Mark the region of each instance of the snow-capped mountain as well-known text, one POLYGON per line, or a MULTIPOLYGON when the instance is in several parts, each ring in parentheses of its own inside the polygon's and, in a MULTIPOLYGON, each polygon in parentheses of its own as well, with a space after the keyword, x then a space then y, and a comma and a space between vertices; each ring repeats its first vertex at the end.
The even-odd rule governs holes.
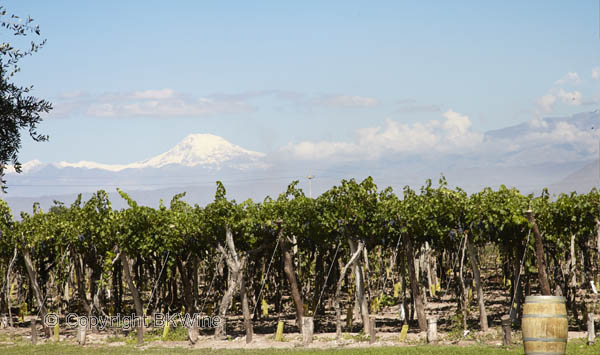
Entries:
POLYGON ((254 164, 260 164, 260 159, 266 156, 262 153, 247 150, 231 143, 221 137, 209 134, 193 134, 187 136, 184 140, 168 151, 155 157, 139 163, 143 167, 153 167, 157 168, 171 164, 179 164, 185 166, 192 167, 198 165, 211 165, 218 167, 228 162, 237 162, 237 168, 246 169, 254 164))
MULTIPOLYGON (((248 150, 233 144, 219 136, 208 134, 190 134, 175 146, 166 152, 145 160, 128 164, 106 164, 88 161, 73 163, 63 161, 56 163, 45 164, 36 159, 22 165, 23 174, 50 165, 57 168, 76 168, 97 169, 117 172, 127 169, 158 168, 173 164, 188 167, 202 167, 212 170, 217 170, 226 167, 241 170, 245 170, 253 168, 266 168, 267 164, 261 160, 266 156, 262 153, 248 150)), ((14 169, 10 168, 7 172, 14 173, 14 169)))
MULTIPOLYGON (((36 159, 27 162, 21 165, 21 172, 25 174, 30 172, 35 171, 42 167, 47 165, 36 159)), ((16 174, 16 172, 13 166, 9 164, 6 168, 5 173, 10 174, 16 174)))

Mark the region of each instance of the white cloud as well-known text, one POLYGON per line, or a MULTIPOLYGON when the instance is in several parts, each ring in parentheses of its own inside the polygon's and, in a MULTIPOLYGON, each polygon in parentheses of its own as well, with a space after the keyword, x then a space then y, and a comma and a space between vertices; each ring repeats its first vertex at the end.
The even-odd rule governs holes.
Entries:
POLYGON ((549 93, 540 98, 539 100, 538 98, 538 104, 542 109, 544 112, 548 113, 552 112, 554 103, 555 103, 557 98, 553 94, 549 93))
POLYGON ((578 91, 568 92, 561 88, 558 93, 558 96, 562 101, 564 103, 575 106, 581 105, 582 96, 580 92, 578 91))
POLYGON ((536 117, 530 121, 529 122, 529 126, 530 124, 531 128, 544 128, 548 127, 548 123, 542 118, 538 116, 536 117))
POLYGON ((570 117, 563 120, 552 119, 548 120, 534 119, 527 128, 518 130, 510 129, 492 136, 487 136, 485 142, 477 149, 488 158, 506 165, 518 165, 539 164, 543 162, 555 162, 553 163, 587 160, 597 156, 598 139, 600 135, 600 131, 591 129, 585 124, 580 127, 581 121, 572 121, 570 117))
POLYGON ((354 108, 370 107, 378 105, 379 101, 374 98, 360 96, 338 95, 321 96, 309 98, 298 92, 275 90, 252 91, 233 94, 215 94, 204 97, 195 98, 169 88, 164 89, 132 91, 128 92, 110 92, 99 95, 92 95, 81 92, 64 93, 54 102, 55 108, 50 115, 54 117, 68 117, 75 113, 95 117, 113 117, 117 118, 132 117, 199 117, 252 112, 258 110, 252 100, 262 97, 270 97, 277 102, 294 105, 298 107, 331 107, 354 108))
POLYGON ((116 116, 116 111, 114 105, 113 105, 109 103, 94 103, 89 106, 89 107, 87 111, 87 114, 91 116, 98 117, 112 117, 116 116))
POLYGON ((138 91, 134 92, 132 96, 135 98, 142 99, 156 99, 154 100, 167 99, 173 97, 175 93, 172 89, 168 89, 156 90, 152 90, 138 91))
POLYGON ((555 82, 557 85, 564 84, 568 83, 577 84, 581 82, 581 80, 577 72, 568 72, 565 76, 555 82))
POLYGON ((595 81, 596 80, 600 79, 600 67, 596 67, 592 69, 592 77, 595 81))
POLYGON ((469 118, 452 110, 449 110, 442 115, 447 119, 443 124, 443 126, 446 132, 446 137, 454 146, 461 147, 468 147, 480 143, 482 139, 481 135, 470 131, 470 128, 472 124, 469 118))
POLYGON ((570 92, 566 91, 562 88, 558 89, 560 90, 553 89, 545 95, 539 98, 537 102, 538 105, 544 113, 550 113, 553 111, 554 105, 558 99, 562 102, 572 106, 578 106, 582 104, 582 94, 578 91, 574 91, 570 92))
POLYGON ((281 149, 285 152, 290 152, 295 157, 299 159, 310 160, 325 160, 337 156, 349 156, 357 153, 359 148, 355 143, 337 142, 330 142, 326 141, 314 142, 305 141, 297 144, 289 144, 281 149))
POLYGON ((369 107, 378 105, 379 101, 377 99, 368 97, 356 96, 338 95, 340 96, 327 96, 316 100, 316 104, 325 106, 338 107, 346 107, 350 108, 361 107, 369 107))
POLYGON ((76 91, 72 91, 60 93, 57 97, 59 98, 57 99, 70 99, 83 98, 88 97, 88 94, 84 91, 78 90, 76 91))
POLYGON ((441 111, 441 105, 433 104, 424 104, 420 105, 416 104, 406 104, 408 105, 403 105, 398 109, 394 112, 401 113, 406 113, 427 112, 437 112, 441 111))
POLYGON ((581 130, 569 122, 561 121, 555 124, 551 129, 535 131, 518 138, 519 141, 524 145, 562 144, 567 143, 574 143, 586 150, 593 152, 597 151, 598 137, 598 133, 595 131, 589 130, 581 130))
MULTIPOLYGON (((401 123, 393 120, 387 120, 382 126, 368 127, 357 130, 355 139, 344 141, 304 141, 296 144, 290 143, 282 148, 282 152, 289 155, 291 159, 311 160, 356 161, 415 156, 421 159, 444 159, 447 154, 459 155, 496 164, 527 164, 542 161, 557 161, 584 160, 596 155, 600 130, 580 128, 568 119, 562 120, 545 120, 538 116, 531 120, 525 128, 517 130, 509 129, 484 135, 472 130, 472 123, 468 116, 451 110, 442 113, 442 119, 410 124, 401 123), (550 156, 541 158, 536 152, 548 151, 550 156)), ((579 96, 572 93, 565 93, 561 95, 568 100, 574 96, 579 101, 579 96)))
POLYGON ((95 96, 63 95, 63 99, 56 102, 57 110, 52 116, 67 117, 75 111, 93 117, 113 117, 117 118, 126 117, 197 117, 250 112, 257 109, 242 98, 230 97, 209 97, 193 98, 168 88, 157 90, 149 90, 120 93, 107 93, 95 96))
POLYGON ((441 143, 441 138, 436 131, 440 126, 440 122, 434 120, 426 123, 402 124, 392 120, 387 120, 384 127, 363 128, 357 131, 358 135, 358 143, 360 152, 368 154, 368 158, 375 158, 387 152, 391 152, 398 153, 402 152, 407 153, 417 153, 425 149, 429 150, 434 149, 441 143))
POLYGON ((87 115, 101 117, 173 117, 208 116, 222 114, 250 112, 256 109, 252 106, 244 102, 234 101, 220 101, 212 99, 204 98, 193 100, 188 100, 180 98, 174 98, 172 99, 161 99, 130 101, 119 103, 113 103, 95 104, 90 106, 87 112, 87 115))
POLYGON ((361 159, 376 159, 386 154, 395 154, 399 153, 418 154, 461 152, 469 151, 483 142, 483 135, 470 130, 471 122, 468 116, 449 110, 442 115, 446 119, 442 122, 435 120, 424 123, 404 124, 388 119, 383 127, 370 127, 357 130, 357 140, 353 142, 330 142, 326 141, 314 142, 306 141, 295 144, 290 143, 281 150, 297 158, 307 160, 320 159, 356 160, 361 159))

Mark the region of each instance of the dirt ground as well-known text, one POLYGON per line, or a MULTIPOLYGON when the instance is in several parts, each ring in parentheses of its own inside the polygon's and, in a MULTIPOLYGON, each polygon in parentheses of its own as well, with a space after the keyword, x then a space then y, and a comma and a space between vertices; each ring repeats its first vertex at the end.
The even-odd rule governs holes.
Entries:
MULTIPOLYGON (((285 319, 285 329, 283 341, 275 341, 275 327, 270 326, 273 321, 258 322, 252 343, 247 344, 241 325, 241 319, 230 319, 228 323, 228 340, 215 340, 209 330, 203 330, 195 345, 191 345, 185 338, 184 330, 179 330, 180 340, 160 341, 161 329, 145 328, 144 347, 181 347, 203 349, 290 349, 304 347, 301 336, 296 329, 294 319, 285 319)), ((369 337, 358 331, 344 332, 341 340, 337 341, 335 331, 329 331, 319 332, 314 335, 312 343, 306 347, 317 349, 342 348, 354 348, 378 346, 392 346, 415 345, 426 343, 426 332, 417 332, 416 324, 410 329, 405 340, 400 341, 400 329, 401 323, 392 318, 396 313, 394 307, 387 310, 384 314, 377 316, 377 334, 375 344, 369 344, 369 337)), ((483 345, 502 346, 502 334, 499 326, 491 325, 487 332, 471 331, 465 337, 462 332, 452 331, 445 331, 443 324, 438 334, 438 345, 457 345, 462 346, 483 345)), ((134 331, 128 333, 114 330, 90 331, 87 336, 86 344, 92 345, 119 346, 136 343, 137 338, 134 331)), ((7 345, 31 342, 31 329, 26 323, 22 323, 17 327, 0 329, 0 345, 7 345)), ((60 342, 76 344, 76 329, 61 328, 60 342)), ((434 304, 430 302, 428 306, 431 311, 437 310, 439 315, 445 314, 445 309, 450 306, 443 302, 439 302, 434 304)), ((569 331, 569 339, 582 338, 587 337, 587 333, 582 331, 569 331)), ((42 328, 38 324, 38 343, 48 343, 54 340, 42 337, 42 328)), ((521 335, 519 330, 513 330, 512 337, 515 344, 521 343, 521 335)), ((319 325, 323 328, 330 328, 330 323, 319 325)), ((361 325, 356 325, 357 330, 361 325)))
MULTIPOLYGON (((479 332, 479 313, 476 300, 471 303, 468 314, 468 327, 470 331, 465 334, 458 316, 457 303, 452 292, 441 292, 435 297, 429 297, 426 306, 426 316, 438 318, 438 344, 451 344, 466 345, 482 344, 498 346, 502 346, 501 317, 509 313, 510 296, 506 287, 489 270, 484 282, 485 302, 488 315, 489 328, 487 332, 479 332)), ((214 340, 212 329, 201 329, 199 339, 193 347, 187 339, 186 329, 173 329, 168 341, 161 340, 162 329, 145 328, 144 347, 180 347, 228 349, 294 348, 303 346, 302 338, 296 326, 290 301, 290 308, 284 321, 284 341, 275 341, 275 334, 278 320, 275 316, 255 320, 253 342, 246 344, 242 316, 231 316, 227 318, 227 340, 214 340)), ((399 318, 399 306, 384 307, 376 315, 376 344, 370 344, 368 336, 364 335, 361 324, 354 324, 351 330, 346 327, 345 313, 342 317, 344 332, 341 340, 336 341, 335 326, 335 317, 329 304, 324 309, 330 310, 324 315, 315 319, 313 342, 307 347, 322 349, 337 347, 359 347, 413 345, 426 343, 426 332, 419 332, 416 320, 410 320, 406 340, 400 341, 400 334, 403 323, 399 318)), ((135 332, 127 332, 119 329, 100 330, 88 330, 87 344, 104 344, 108 346, 135 344, 137 339, 135 332)), ((26 317, 24 322, 17 323, 14 328, 0 329, 0 344, 10 344, 31 342, 30 320, 34 317, 26 317)), ((76 343, 76 329, 60 328, 60 342, 76 343)), ((579 330, 574 319, 569 319, 569 339, 582 338, 587 337, 587 332, 579 330)), ((517 324, 513 328, 512 338, 514 343, 521 343, 521 332, 517 324)), ((51 342, 54 340, 42 337, 41 326, 38 321, 38 343, 51 342)))

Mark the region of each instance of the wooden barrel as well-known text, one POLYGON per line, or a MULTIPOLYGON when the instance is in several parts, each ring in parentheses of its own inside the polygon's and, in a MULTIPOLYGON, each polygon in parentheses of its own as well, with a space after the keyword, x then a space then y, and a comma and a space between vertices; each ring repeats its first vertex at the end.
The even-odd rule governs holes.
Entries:
POLYGON ((568 336, 568 321, 565 302, 567 300, 561 296, 527 296, 523 307, 522 330, 525 354, 554 355, 565 354, 568 336))

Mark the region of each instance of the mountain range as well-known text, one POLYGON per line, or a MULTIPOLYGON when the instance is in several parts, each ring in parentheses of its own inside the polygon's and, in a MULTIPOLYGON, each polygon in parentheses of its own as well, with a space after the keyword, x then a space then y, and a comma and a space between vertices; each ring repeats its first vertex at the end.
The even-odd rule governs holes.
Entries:
MULTIPOLYGON (((175 146, 166 152, 146 160, 127 164, 107 164, 88 161, 82 161, 75 163, 70 163, 63 161, 56 163, 43 163, 38 160, 29 161, 22 166, 23 173, 28 173, 36 171, 48 166, 52 166, 56 168, 75 168, 96 169, 117 172, 129 169, 160 168, 171 165, 177 165, 185 167, 193 167, 200 166, 210 169, 217 169, 229 167, 245 170, 258 167, 267 167, 259 161, 265 156, 265 154, 248 150, 236 145, 232 144, 221 137, 210 134, 190 134, 175 146)), ((14 172, 14 169, 9 169, 9 172, 14 172)))
POLYGON ((185 191, 187 202, 205 204, 213 199, 216 179, 224 182, 230 198, 241 200, 251 198, 261 201, 266 195, 278 196, 292 180, 300 180, 305 193, 309 195, 308 174, 315 176, 311 182, 313 195, 318 195, 343 179, 373 176, 380 187, 391 186, 398 192, 407 184, 416 189, 428 178, 436 180, 442 173, 452 186, 458 186, 468 191, 476 191, 485 186, 497 187, 501 184, 517 187, 523 192, 539 193, 543 187, 548 187, 553 194, 573 191, 586 192, 600 182, 598 159, 598 145, 600 122, 600 112, 596 110, 571 116, 539 119, 484 133, 479 149, 463 153, 459 152, 431 155, 412 153, 389 153, 375 159, 337 162, 333 160, 308 161, 296 159, 279 151, 267 154, 248 150, 212 134, 190 134, 168 151, 145 160, 126 164, 111 164, 83 161, 73 163, 30 161, 23 164, 21 175, 7 170, 8 193, 1 197, 8 202, 15 214, 20 211, 31 211, 32 202, 38 202, 46 209, 56 200, 70 204, 82 192, 85 198, 98 189, 106 189, 110 194, 114 208, 125 207, 125 203, 115 192, 117 186, 130 193, 139 203, 156 206, 161 199, 168 201, 174 194, 185 191))

